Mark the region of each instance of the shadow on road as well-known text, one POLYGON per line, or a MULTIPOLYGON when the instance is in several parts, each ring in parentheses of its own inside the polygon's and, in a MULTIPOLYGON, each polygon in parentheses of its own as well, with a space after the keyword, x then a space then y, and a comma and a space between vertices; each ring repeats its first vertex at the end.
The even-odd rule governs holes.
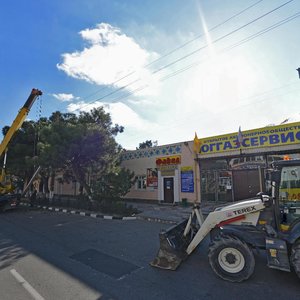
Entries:
POLYGON ((216 277, 209 265, 207 257, 208 239, 184 262, 176 272, 150 268, 149 263, 155 256, 159 247, 158 232, 169 225, 143 221, 96 220, 92 218, 54 213, 34 211, 21 213, 13 213, 1 216, 0 221, 1 230, 0 237, 0 270, 12 266, 17 261, 28 255, 34 255, 92 289, 102 294, 98 299, 162 299, 166 300, 197 299, 278 299, 283 298, 300 299, 300 290, 299 281, 295 274, 272 270, 267 268, 264 253, 256 255, 256 266, 254 274, 248 281, 238 284, 226 282, 216 277), (106 268, 110 262, 114 262, 114 268, 124 268, 125 272, 115 272, 112 277, 105 268, 100 272, 102 267, 101 258, 106 268), (90 260, 99 259, 96 270, 90 260), (131 268, 127 263, 134 264, 135 268, 131 268), (119 259, 127 264, 118 263, 119 259), (119 278, 119 274, 126 274, 119 278))

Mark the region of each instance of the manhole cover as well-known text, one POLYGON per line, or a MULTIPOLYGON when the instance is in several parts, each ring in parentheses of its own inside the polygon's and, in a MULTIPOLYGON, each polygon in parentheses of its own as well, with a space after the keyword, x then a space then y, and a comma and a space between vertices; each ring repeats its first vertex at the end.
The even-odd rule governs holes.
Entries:
POLYGON ((108 275, 117 279, 141 267, 139 267, 126 261, 116 258, 93 249, 89 249, 87 250, 70 256, 70 258, 80 262, 100 272, 108 275))

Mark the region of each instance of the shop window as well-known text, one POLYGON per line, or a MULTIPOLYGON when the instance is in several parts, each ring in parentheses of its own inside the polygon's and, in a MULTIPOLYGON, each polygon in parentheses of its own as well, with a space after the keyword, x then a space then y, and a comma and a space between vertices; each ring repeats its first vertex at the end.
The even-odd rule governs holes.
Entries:
POLYGON ((146 188, 146 176, 144 175, 140 176, 137 176, 136 179, 136 189, 139 190, 145 190, 146 188))

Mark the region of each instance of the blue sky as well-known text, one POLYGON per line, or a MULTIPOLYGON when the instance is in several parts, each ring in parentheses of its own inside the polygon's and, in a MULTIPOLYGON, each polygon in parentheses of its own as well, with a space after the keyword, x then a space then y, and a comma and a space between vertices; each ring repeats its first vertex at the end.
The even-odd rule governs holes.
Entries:
MULTIPOLYGON (((300 65, 300 1, 278 0, 200 0, 181 1, 177 0, 151 1, 51 0, 13 0, 1 2, 0 19, 1 28, 0 41, 0 127, 10 125, 27 98, 32 88, 43 90, 41 116, 48 116, 55 110, 77 113, 101 105, 110 113, 114 123, 125 126, 125 131, 116 140, 127 149, 134 149, 141 142, 151 139, 160 145, 193 139, 196 131, 199 138, 234 132, 241 126, 242 131, 279 123, 290 117, 290 121, 300 121, 300 81, 296 70, 300 65)), ((35 120, 39 117, 39 103, 35 103, 28 118, 35 120)))

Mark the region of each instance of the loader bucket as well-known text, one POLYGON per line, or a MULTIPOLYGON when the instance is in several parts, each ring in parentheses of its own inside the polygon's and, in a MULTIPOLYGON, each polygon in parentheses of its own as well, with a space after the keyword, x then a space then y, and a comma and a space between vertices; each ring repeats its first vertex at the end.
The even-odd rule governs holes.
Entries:
POLYGON ((180 223, 166 230, 161 231, 159 235, 160 245, 157 255, 154 260, 150 264, 151 266, 170 270, 176 270, 180 264, 187 256, 186 249, 189 243, 190 242, 188 238, 183 236, 183 235, 188 219, 186 219, 180 223))

